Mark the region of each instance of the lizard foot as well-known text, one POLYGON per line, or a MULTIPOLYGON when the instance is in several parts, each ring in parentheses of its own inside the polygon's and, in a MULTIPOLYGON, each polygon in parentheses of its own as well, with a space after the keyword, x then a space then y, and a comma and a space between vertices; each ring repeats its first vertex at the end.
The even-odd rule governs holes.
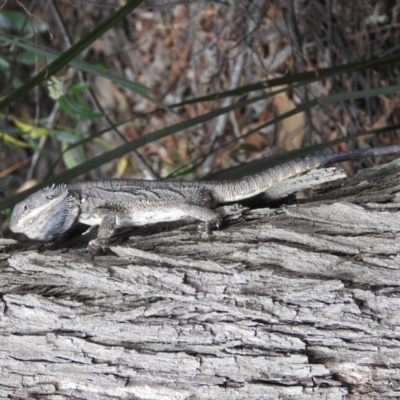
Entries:
POLYGON ((87 252, 92 256, 92 260, 95 256, 102 254, 104 254, 109 247, 109 240, 107 239, 102 239, 96 238, 98 239, 91 240, 88 245, 87 250, 87 252))
POLYGON ((198 229, 199 235, 201 239, 204 235, 206 239, 210 240, 211 236, 212 228, 214 228, 219 229, 222 223, 222 218, 218 216, 211 220, 203 222, 204 223, 199 224, 198 229))

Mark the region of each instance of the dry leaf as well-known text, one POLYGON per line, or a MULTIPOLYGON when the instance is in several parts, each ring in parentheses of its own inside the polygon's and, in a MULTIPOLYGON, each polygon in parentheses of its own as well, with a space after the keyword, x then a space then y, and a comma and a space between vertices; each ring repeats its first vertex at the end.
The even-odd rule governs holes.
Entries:
POLYGON ((107 110, 111 110, 116 108, 120 112, 124 110, 128 107, 128 104, 125 96, 115 83, 105 78, 100 76, 96 76, 94 86, 96 94, 102 107, 107 110))
MULTIPOLYGON (((279 147, 285 150, 293 150, 301 148, 305 137, 305 117, 303 112, 284 119, 281 123, 281 128, 278 137, 278 143, 279 147)), ((297 106, 289 96, 287 91, 278 94, 273 97, 272 101, 276 108, 279 116, 296 108, 297 106)), ((278 90, 281 87, 275 87, 274 90, 278 90)))

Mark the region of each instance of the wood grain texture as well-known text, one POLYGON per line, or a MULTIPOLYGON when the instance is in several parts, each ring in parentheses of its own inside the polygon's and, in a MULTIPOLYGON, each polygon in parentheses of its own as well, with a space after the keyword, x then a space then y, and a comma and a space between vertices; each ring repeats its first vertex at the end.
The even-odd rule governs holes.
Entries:
MULTIPOLYGON (((54 250, 5 251, 0 256, 0 398, 70 399, 343 399, 397 398, 400 393, 400 241, 400 161, 363 171, 353 179, 320 192, 308 200, 273 208, 246 209, 235 204, 219 210, 230 223, 223 229, 214 233, 211 241, 198 237, 194 224, 167 227, 162 225, 134 231, 129 239, 111 247, 115 254, 91 259, 85 253, 84 244, 76 244, 67 251, 64 243, 54 250)), ((307 188, 316 176, 299 178, 307 188)), ((281 189, 286 195, 290 193, 291 182, 281 189)))

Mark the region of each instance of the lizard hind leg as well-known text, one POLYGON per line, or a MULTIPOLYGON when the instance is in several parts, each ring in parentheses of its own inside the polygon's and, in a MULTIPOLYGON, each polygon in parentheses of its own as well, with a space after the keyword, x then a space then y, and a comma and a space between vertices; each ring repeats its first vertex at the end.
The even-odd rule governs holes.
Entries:
POLYGON ((197 205, 189 204, 185 204, 183 207, 183 211, 189 216, 197 219, 203 222, 199 224, 198 229, 200 236, 204 233, 208 239, 210 234, 210 233, 213 228, 217 228, 221 227, 222 219, 218 213, 208 208, 197 205))

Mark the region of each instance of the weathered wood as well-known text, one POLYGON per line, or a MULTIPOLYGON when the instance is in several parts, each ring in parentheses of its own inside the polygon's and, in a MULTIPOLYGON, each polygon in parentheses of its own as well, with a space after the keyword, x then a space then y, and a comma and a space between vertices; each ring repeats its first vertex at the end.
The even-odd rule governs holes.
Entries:
MULTIPOLYGON (((170 228, 159 226, 136 231, 129 240, 111 247, 115 254, 91 259, 85 252, 83 245, 40 252, 35 249, 2 253, 0 268, 0 291, 2 295, 0 319, 0 398, 11 396, 40 399, 278 399, 343 399, 392 398, 400 396, 400 219, 398 211, 400 203, 400 165, 399 161, 363 171, 353 179, 317 194, 313 199, 271 209, 265 208, 250 210, 236 205, 222 208, 231 224, 213 235, 211 241, 199 238, 194 224, 170 228)), ((288 195, 294 180, 281 189, 288 195)), ((300 178, 309 187, 312 175, 300 178)))

